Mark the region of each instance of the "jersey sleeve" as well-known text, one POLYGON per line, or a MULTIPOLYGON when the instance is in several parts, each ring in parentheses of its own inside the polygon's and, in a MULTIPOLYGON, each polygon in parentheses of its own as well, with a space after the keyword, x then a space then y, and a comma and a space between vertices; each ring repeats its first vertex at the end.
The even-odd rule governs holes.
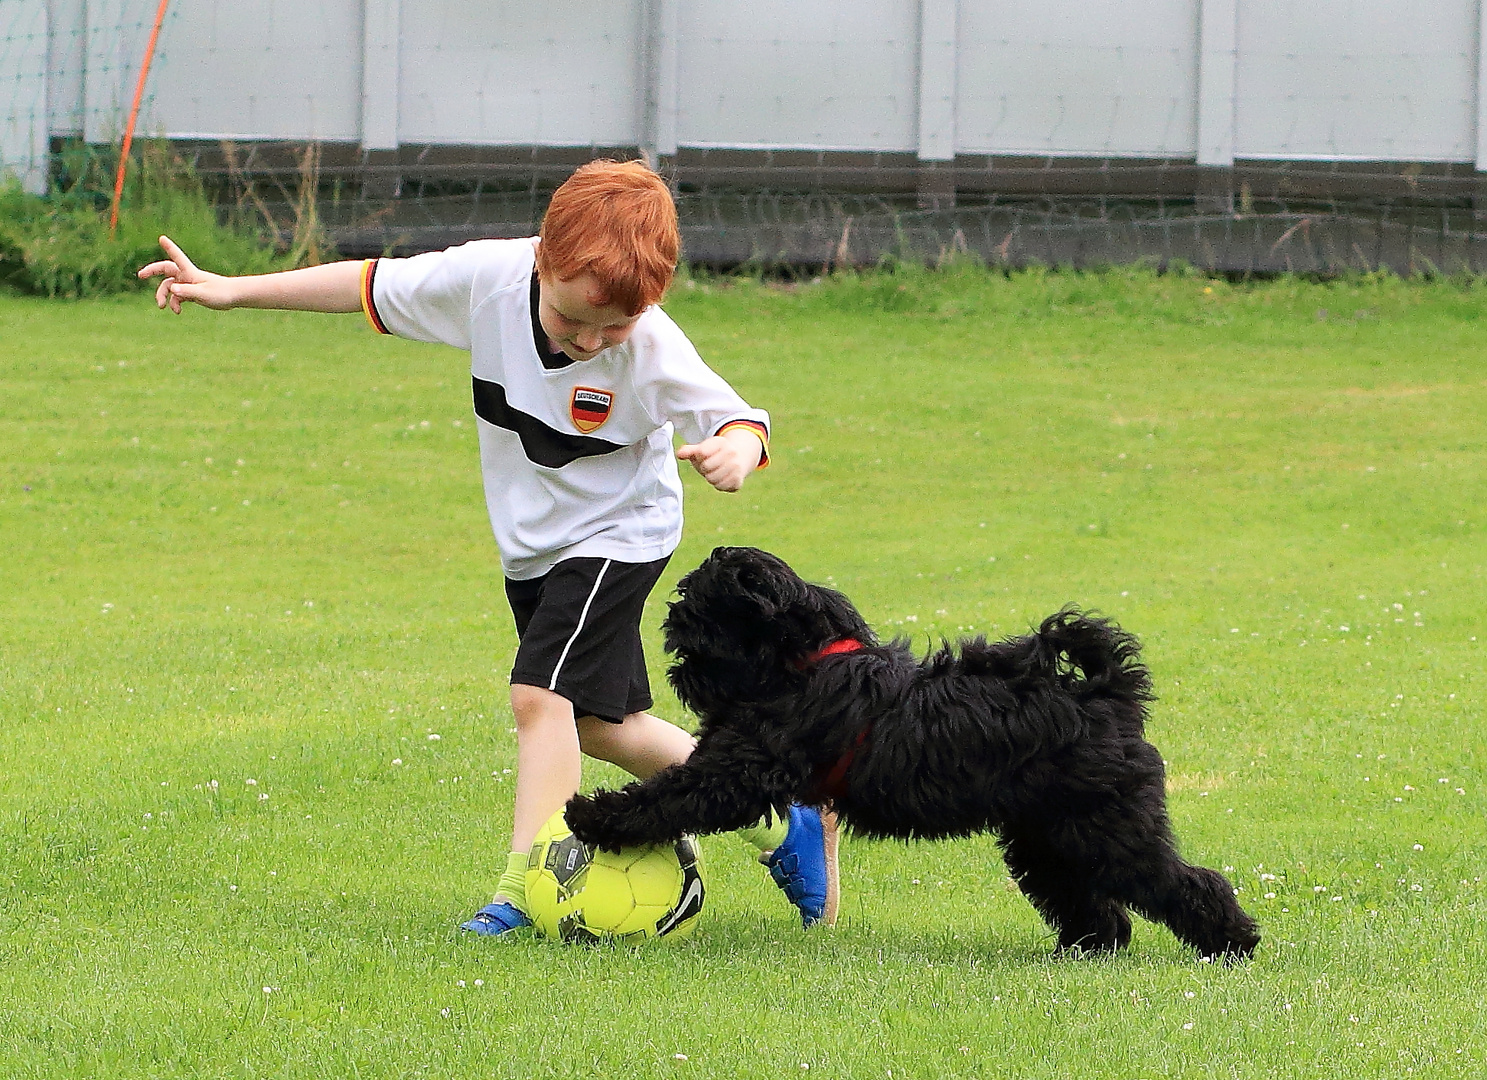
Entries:
POLYGON ((670 422, 686 442, 694 443, 737 427, 747 428, 759 438, 761 445, 759 467, 767 466, 769 459, 770 420, 766 410, 751 407, 723 378, 706 365, 682 331, 657 309, 656 326, 647 328, 645 346, 654 352, 644 366, 653 373, 646 395, 658 423, 670 422))
POLYGON ((471 322, 474 309, 491 285, 487 279, 498 278, 503 251, 488 241, 478 241, 441 251, 425 253, 406 258, 382 258, 366 260, 362 274, 361 301, 368 320, 378 332, 426 342, 442 343, 467 350, 471 347, 471 322))

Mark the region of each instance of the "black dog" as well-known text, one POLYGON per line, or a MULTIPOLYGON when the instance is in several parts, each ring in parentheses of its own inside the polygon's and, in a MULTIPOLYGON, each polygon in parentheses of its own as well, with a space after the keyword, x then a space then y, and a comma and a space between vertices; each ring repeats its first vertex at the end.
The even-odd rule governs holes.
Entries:
POLYGON ((720 548, 682 580, 664 624, 666 649, 676 655, 669 677, 681 701, 701 718, 698 746, 688 760, 641 782, 569 801, 566 818, 578 839, 607 848, 674 841, 679 835, 733 830, 796 802, 831 805, 852 831, 872 837, 944 839, 993 829, 1022 892, 1057 933, 1060 949, 1117 950, 1129 942, 1128 908, 1163 924, 1207 959, 1248 956, 1260 940, 1256 925, 1237 905, 1230 882, 1214 871, 1189 865, 1179 857, 1166 813, 1163 759, 1142 733, 1152 686, 1135 638, 1107 621, 1066 609, 1046 619, 1034 634, 991 644, 979 636, 918 661, 903 641, 881 644, 844 595, 803 581, 780 559, 753 548, 720 548))

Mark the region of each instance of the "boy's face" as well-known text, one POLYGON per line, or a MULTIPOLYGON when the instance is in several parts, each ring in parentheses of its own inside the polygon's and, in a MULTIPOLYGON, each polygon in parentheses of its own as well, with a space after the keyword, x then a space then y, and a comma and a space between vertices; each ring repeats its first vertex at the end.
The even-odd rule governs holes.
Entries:
POLYGON ((628 340, 638 318, 611 304, 601 303, 605 298, 604 290, 593 274, 585 273, 567 281, 539 278, 539 321, 551 344, 574 360, 583 361, 592 359, 605 349, 628 340))

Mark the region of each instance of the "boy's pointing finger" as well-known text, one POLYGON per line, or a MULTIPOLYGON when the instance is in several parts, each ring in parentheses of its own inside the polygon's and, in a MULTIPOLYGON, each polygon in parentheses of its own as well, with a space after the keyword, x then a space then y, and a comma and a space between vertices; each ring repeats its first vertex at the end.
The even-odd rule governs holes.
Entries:
POLYGON ((185 274, 190 274, 196 271, 195 266, 178 245, 167 236, 162 235, 158 238, 161 246, 165 253, 174 265, 185 274))

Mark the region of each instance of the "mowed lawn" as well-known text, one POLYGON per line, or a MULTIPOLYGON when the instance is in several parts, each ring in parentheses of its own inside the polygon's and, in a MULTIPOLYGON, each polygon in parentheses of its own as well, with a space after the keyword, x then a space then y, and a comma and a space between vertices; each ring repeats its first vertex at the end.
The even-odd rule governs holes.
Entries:
MULTIPOLYGON (((1487 563, 1487 288, 1456 283, 1230 283, 1147 273, 993 275, 964 269, 798 285, 682 281, 668 306, 712 364, 775 419, 774 464, 730 497, 689 478, 687 536, 646 617, 654 682, 664 680, 658 628, 668 587, 716 543, 757 544, 849 593, 883 635, 906 634, 920 647, 965 633, 1015 634, 1069 601, 1102 611, 1142 638, 1158 692, 1149 732, 1169 763, 1171 811, 1187 857, 1228 872, 1265 936, 1249 964, 1202 965, 1164 929, 1139 921, 1130 950, 1115 959, 1062 960, 985 837, 936 845, 846 842, 841 927, 808 934, 735 837, 707 839, 708 908, 695 938, 638 952, 468 938, 454 928, 489 897, 506 848, 515 746, 504 686, 515 642, 484 510, 464 354, 374 336, 361 319, 249 312, 161 315, 145 295, 74 304, 0 297, 0 1072, 5 1077, 1315 1077, 1481 1076, 1487 1069, 1487 872, 1484 573, 1487 563)), ((593 766, 586 783, 618 782, 616 770, 593 766)), ((664 690, 657 711, 687 722, 664 690)))

